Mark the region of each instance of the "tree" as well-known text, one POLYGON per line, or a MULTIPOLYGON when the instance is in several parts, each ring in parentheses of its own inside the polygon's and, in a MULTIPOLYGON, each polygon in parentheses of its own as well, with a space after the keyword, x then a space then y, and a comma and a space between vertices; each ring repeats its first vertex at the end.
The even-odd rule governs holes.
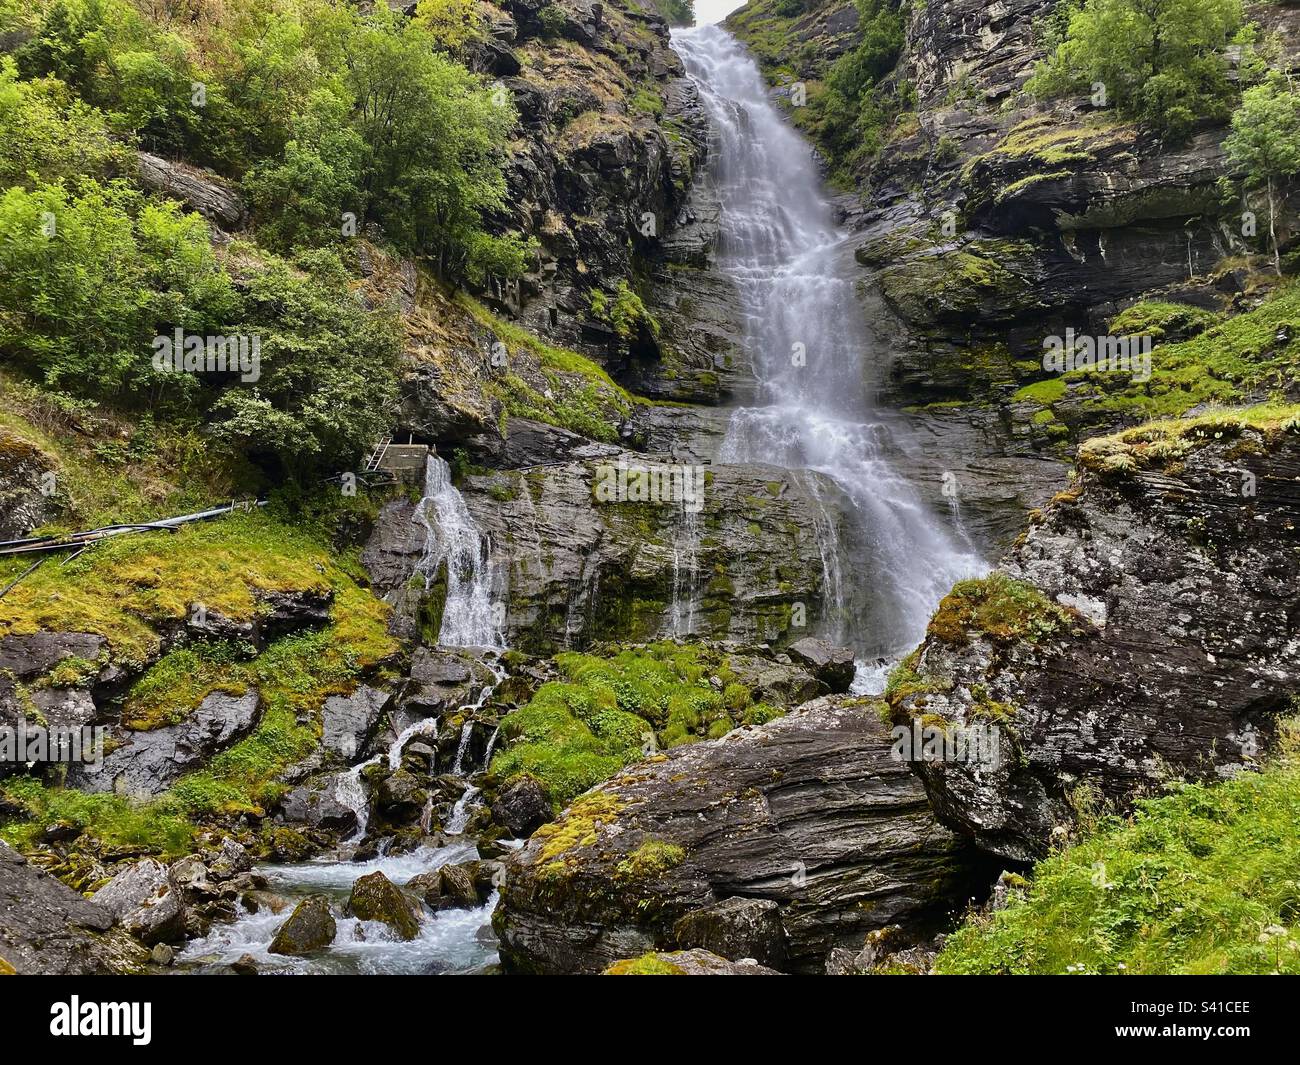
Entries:
POLYGON ((1041 96, 1052 96, 1104 86, 1107 103, 1172 135, 1182 134, 1199 119, 1226 117, 1233 92, 1225 52, 1244 25, 1241 0, 1089 0, 1070 15, 1064 40, 1040 66, 1027 88, 1041 96))
POLYGON ((229 279, 215 262, 206 223, 200 217, 183 213, 175 203, 148 204, 121 181, 106 186, 87 180, 76 194, 59 184, 43 184, 30 191, 16 186, 0 196, 0 351, 42 374, 48 384, 88 395, 137 394, 157 381, 151 362, 151 337, 177 327, 204 335, 238 307, 229 279))
POLYGON ((397 363, 402 344, 399 326, 391 314, 366 310, 350 291, 350 280, 336 256, 326 250, 301 256, 292 264, 273 259, 249 279, 243 293, 246 316, 238 332, 259 336, 261 365, 258 381, 226 389, 213 404, 214 433, 249 454, 277 461, 286 472, 299 474, 354 461, 391 422, 397 395, 397 363))
POLYGON ((1281 274, 1280 255, 1276 231, 1277 199, 1276 191, 1278 184, 1300 173, 1300 98, 1281 75, 1275 75, 1263 83, 1247 90, 1243 95, 1241 105, 1233 115, 1231 132, 1225 140, 1224 147, 1229 159, 1247 187, 1264 187, 1266 191, 1270 238, 1274 268, 1281 274))

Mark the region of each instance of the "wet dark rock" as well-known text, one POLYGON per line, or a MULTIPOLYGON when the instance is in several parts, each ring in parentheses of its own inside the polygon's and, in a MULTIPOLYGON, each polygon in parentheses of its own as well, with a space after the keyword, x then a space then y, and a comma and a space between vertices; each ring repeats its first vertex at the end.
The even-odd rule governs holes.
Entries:
POLYGON ((89 901, 46 873, 29 864, 17 851, 0 841, 0 972, 13 971, 23 975, 83 975, 138 971, 149 956, 129 937, 113 928, 113 914, 102 905, 89 901))
POLYGON ((331 696, 325 700, 322 709, 322 745, 351 764, 365 750, 385 710, 392 702, 392 693, 362 684, 349 696, 331 696))
POLYGON ((183 936, 185 929, 185 909, 180 888, 172 880, 167 866, 154 859, 146 859, 127 867, 93 895, 93 901, 107 911, 122 928, 146 945, 166 941, 175 942, 183 936))
POLYGON ((492 815, 496 823, 507 829, 515 838, 528 837, 541 825, 553 819, 553 813, 550 801, 540 784, 531 776, 522 776, 500 793, 491 807, 492 815))
POLYGON ((337 933, 337 924, 332 912, 329 897, 321 895, 307 897, 298 903, 290 917, 278 929, 269 948, 270 953, 292 956, 306 956, 319 952, 333 943, 337 933))
POLYGON ((1294 518, 1300 503, 1300 443, 1294 434, 1225 431, 1219 441, 1188 441, 1186 449, 1162 462, 1141 459, 1141 450, 1105 441, 1083 447, 1080 485, 1051 503, 1003 563, 1003 568, 1073 613, 1073 623, 1032 639, 996 640, 979 631, 952 632, 933 623, 915 666, 923 687, 900 699, 899 711, 961 727, 986 722, 980 707, 998 706, 1003 753, 997 768, 975 762, 939 761, 916 763, 940 820, 997 854, 1017 861, 1042 854, 1074 824, 1073 794, 1081 785, 1095 797, 1125 806, 1135 795, 1158 788, 1171 773, 1199 779, 1224 777, 1256 763, 1265 753, 1300 681, 1300 598, 1300 543, 1294 518), (1254 479, 1255 495, 1242 495, 1247 473, 1254 479))
MULTIPOLYGON (((712 466, 707 472, 698 517, 690 524, 679 504, 599 503, 592 494, 599 467, 616 468, 617 463, 591 461, 553 465, 516 475, 516 490, 503 497, 498 477, 468 477, 462 490, 472 516, 497 548, 500 563, 511 573, 506 624, 508 642, 526 652, 545 653, 598 639, 639 642, 672 632, 674 591, 702 637, 781 642, 802 634, 793 623, 799 615, 812 627, 823 614, 823 564, 817 541, 823 513, 835 520, 842 496, 834 483, 817 475, 757 465, 712 466), (680 558, 694 548, 694 572, 682 576, 680 558)), ((633 467, 672 462, 672 456, 647 457, 625 452, 619 459, 633 467)), ((842 545, 857 543, 846 522, 838 531, 842 545)), ((869 613, 869 603, 853 606, 869 613)))
POLYGON ((69 773, 69 783, 91 793, 116 791, 130 795, 155 795, 167 788, 184 773, 207 763, 213 757, 249 734, 259 717, 261 708, 260 696, 255 689, 241 695, 213 691, 183 720, 177 724, 146 731, 127 731, 124 743, 106 755, 98 766, 72 766, 69 773))
POLYGON ((279 804, 279 816, 287 821, 335 832, 350 832, 356 828, 356 811, 338 801, 337 780, 330 780, 326 783, 301 785, 286 793, 279 804))
POLYGON ((0 640, 0 672, 8 672, 19 680, 31 680, 43 675, 68 658, 76 658, 92 662, 107 651, 107 642, 100 636, 93 634, 42 631, 27 635, 9 635, 0 640))
POLYGON ((378 808, 390 823, 399 824, 418 818, 424 808, 428 798, 428 793, 417 776, 404 769, 399 769, 384 778, 377 789, 376 798, 378 808))
POLYGON ((820 682, 825 684, 831 693, 840 694, 848 691, 855 674, 855 663, 853 651, 849 648, 835 646, 824 640, 813 637, 806 637, 793 643, 786 649, 791 658, 809 668, 820 682))
MULTIPOLYGON (((660 761, 639 764, 579 800, 557 823, 557 834, 570 828, 575 845, 542 855, 555 835, 543 830, 509 861, 501 902, 494 916, 503 962, 513 972, 598 972, 616 960, 677 946, 676 927, 688 915, 736 897, 774 902, 785 939, 785 966, 795 971, 821 972, 826 954, 835 946, 850 946, 873 928, 902 923, 917 939, 948 916, 952 903, 983 875, 982 863, 936 822, 915 775, 891 754, 892 738, 872 705, 834 697, 817 700, 765 726, 737 730, 721 740, 674 748, 660 761)), ((753 913, 752 928, 772 927, 753 913)))
POLYGON ((443 865, 439 871, 441 875, 441 891, 438 908, 455 907, 473 908, 481 904, 486 897, 486 891, 480 891, 480 884, 476 883, 475 868, 471 863, 443 865))
POLYGON ((361 920, 382 922, 387 925, 404 940, 414 939, 419 933, 419 921, 402 891, 398 888, 379 870, 358 879, 354 884, 347 906, 347 911, 353 916, 361 920))
POLYGON ((258 608, 259 630, 263 640, 272 641, 288 634, 305 629, 324 627, 332 622, 333 590, 294 589, 285 591, 259 591, 258 596, 258 608))
POLYGON ((770 899, 732 897, 713 905, 689 912, 677 921, 673 930, 676 941, 682 948, 702 948, 729 960, 754 959, 763 964, 779 968, 785 961, 785 937, 778 904, 770 899))

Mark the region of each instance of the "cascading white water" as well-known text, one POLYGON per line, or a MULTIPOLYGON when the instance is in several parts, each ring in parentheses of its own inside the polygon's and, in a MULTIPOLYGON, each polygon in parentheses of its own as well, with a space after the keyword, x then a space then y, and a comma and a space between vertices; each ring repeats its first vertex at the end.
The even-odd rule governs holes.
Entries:
POLYGON ((700 534, 699 512, 683 505, 680 509, 674 534, 673 551, 673 582, 670 615, 673 636, 686 636, 694 633, 697 602, 699 594, 700 575, 698 558, 700 534))
POLYGON ((446 646, 473 647, 501 647, 503 642, 497 607, 493 600, 494 569, 490 541, 477 527, 460 493, 453 485, 449 465, 435 454, 426 459, 424 495, 416 509, 416 518, 426 530, 424 554, 417 567, 428 590, 445 562, 447 588, 438 644, 446 646))
MULTIPOLYGON (((981 559, 949 532, 890 461, 891 441, 887 423, 872 410, 866 376, 871 347, 855 285, 860 276, 847 235, 836 227, 809 148, 770 102, 759 70, 742 45, 720 27, 708 25, 674 32, 674 43, 710 114, 716 139, 711 164, 722 207, 718 265, 737 285, 757 391, 753 405, 734 410, 719 458, 723 462, 759 462, 822 473, 843 491, 865 557, 839 558, 840 546, 823 538, 829 614, 845 602, 845 584, 868 591, 853 601, 868 604, 866 616, 854 617, 831 634, 853 643, 867 657, 890 657, 916 644, 934 607, 956 580, 984 571, 981 559)), ((823 534, 834 530, 825 513, 813 519, 823 534)))

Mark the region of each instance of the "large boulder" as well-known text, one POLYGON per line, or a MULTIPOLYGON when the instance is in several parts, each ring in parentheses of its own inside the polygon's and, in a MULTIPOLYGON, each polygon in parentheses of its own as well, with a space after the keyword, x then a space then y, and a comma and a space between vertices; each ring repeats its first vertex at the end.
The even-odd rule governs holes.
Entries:
POLYGON ((338 695, 327 697, 322 708, 322 745, 349 762, 354 761, 367 745, 383 713, 392 701, 392 693, 362 684, 347 696, 338 695))
POLYGON ((851 648, 838 647, 824 640, 813 637, 805 637, 789 645, 787 652, 794 660, 808 667, 819 681, 823 682, 832 693, 840 694, 848 691, 855 677, 855 658, 851 648))
POLYGON ((13 972, 24 975, 82 975, 137 971, 148 959, 140 945, 113 928, 114 916, 107 908, 80 895, 46 873, 30 865, 17 851, 0 841, 0 973, 13 972))
POLYGON ((286 793, 280 803, 279 816, 286 821, 341 833, 352 831, 357 826, 357 811, 340 801, 339 790, 342 778, 347 774, 339 774, 334 777, 316 784, 300 785, 286 793))
POLYGON ((142 150, 137 153, 140 183, 147 188, 177 199, 225 230, 237 229, 248 216, 246 204, 225 180, 212 173, 184 163, 170 161, 142 150))
POLYGON ((183 939, 185 927, 185 909, 180 888, 172 879, 168 867, 154 859, 145 859, 127 867, 94 894, 93 901, 107 911, 122 928, 146 945, 183 939))
POLYGON ((320 894, 303 899, 277 931, 268 949, 270 953, 291 956, 305 956, 317 953, 327 947, 334 941, 337 931, 337 923, 333 915, 329 898, 320 894))
POLYGON ((419 933, 419 920, 403 892, 398 888, 379 870, 358 879, 353 886, 347 906, 348 913, 361 920, 382 922, 395 932, 402 940, 413 940, 419 933))
POLYGON ((1158 788, 1173 775, 1212 780, 1251 766, 1268 750, 1279 715, 1290 711, 1300 678, 1300 440, 1292 431, 1244 429, 1230 414, 1159 430, 1135 430, 1088 443, 1080 449, 1081 479, 1036 518, 1004 564, 1005 575, 955 589, 932 619, 926 640, 893 691, 895 713, 956 733, 977 727, 998 729, 1003 750, 998 761, 937 759, 915 763, 941 820, 997 854, 1019 861, 1041 855, 1073 825, 1079 796, 1124 805, 1136 795, 1158 788))
POLYGON ((520 777, 502 791, 491 805, 491 812, 494 820, 517 838, 527 837, 543 824, 553 819, 553 813, 550 801, 541 786, 533 777, 525 775, 520 777))
POLYGON ((207 763, 213 757, 249 734, 259 717, 261 706, 259 692, 252 688, 241 695, 212 692, 180 723, 152 730, 127 732, 125 742, 110 752, 99 765, 72 766, 68 781, 83 790, 91 792, 115 791, 129 795, 154 795, 166 790, 180 775, 207 763))
POLYGON ((552 825, 543 826, 509 862, 500 904, 494 916, 503 963, 512 971, 595 973, 616 961, 653 950, 706 945, 741 956, 784 957, 783 969, 818 972, 831 948, 858 944, 871 929, 898 923, 920 938, 945 918, 983 872, 981 862, 935 821, 918 780, 891 752, 892 739, 875 708, 861 701, 822 698, 764 726, 738 729, 720 740, 683 746, 634 767, 578 800, 552 825))

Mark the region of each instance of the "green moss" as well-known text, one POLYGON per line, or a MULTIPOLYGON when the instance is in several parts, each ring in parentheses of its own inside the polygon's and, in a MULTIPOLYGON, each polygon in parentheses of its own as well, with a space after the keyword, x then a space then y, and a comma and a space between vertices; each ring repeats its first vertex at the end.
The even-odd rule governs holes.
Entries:
POLYGON ((607 968, 602 975, 685 975, 685 971, 678 966, 665 960, 654 951, 636 958, 619 961, 607 968))
POLYGON ((1012 892, 1009 905, 998 913, 973 916, 947 942, 936 962, 936 972, 1014 974, 1108 973, 1147 974, 1300 974, 1300 895, 1295 874, 1300 865, 1300 770, 1291 751, 1262 773, 1244 773, 1222 784, 1176 784, 1169 795, 1140 802, 1132 819, 1103 819, 1075 845, 1038 863, 1027 886, 1012 892))
POLYGON ((1272 391, 1281 393, 1296 386, 1300 374, 1300 284, 1289 282, 1278 287, 1259 307, 1226 319, 1175 304, 1145 303, 1128 309, 1109 323, 1112 334, 1149 334, 1157 340, 1151 354, 1151 380, 1118 382, 1115 374, 1078 371, 1065 375, 1083 416, 1098 424, 1177 417, 1198 406, 1209 404, 1232 405, 1248 402, 1272 391), (1161 337, 1183 335, 1198 330, 1195 336, 1176 342, 1160 342, 1161 337))
POLYGON ((680 846, 655 839, 647 839, 628 855, 616 868, 616 876, 622 881, 643 881, 655 878, 680 864, 685 858, 685 851, 680 846))
POLYGON ((1156 341, 1164 340, 1171 335, 1186 336, 1199 333, 1223 320, 1223 316, 1212 311, 1188 305, 1154 300, 1146 300, 1137 303, 1112 318, 1107 327, 1113 336, 1149 336, 1156 341))
POLYGON ((1049 379, 1032 383, 1017 390, 1011 398, 1013 402, 1031 402, 1044 406, 1048 406, 1064 398, 1067 388, 1065 381, 1062 377, 1054 377, 1049 379))
POLYGON ((968 643, 972 635, 985 636, 997 642, 1034 641, 1072 627, 1077 619, 1073 613, 1053 602, 1034 586, 995 571, 987 577, 959 582, 941 602, 927 629, 928 636, 957 645, 968 643))
POLYGON ((578 795, 654 749, 720 735, 735 727, 726 700, 748 709, 752 698, 745 687, 734 681, 720 694, 708 680, 721 674, 722 662, 697 646, 660 643, 607 656, 566 652, 554 658, 566 680, 544 684, 527 704, 504 719, 501 735, 509 744, 492 759, 492 772, 506 780, 525 773, 540 781, 558 810, 578 795))
POLYGON ((1258 433, 1265 448, 1284 434, 1300 432, 1300 404, 1267 403, 1234 410, 1213 411, 1196 417, 1152 422, 1107 436, 1090 439, 1078 448, 1078 462, 1081 467, 1107 477, 1125 477, 1145 468, 1164 467, 1180 462, 1192 451, 1209 443, 1238 437, 1247 432, 1258 433))

